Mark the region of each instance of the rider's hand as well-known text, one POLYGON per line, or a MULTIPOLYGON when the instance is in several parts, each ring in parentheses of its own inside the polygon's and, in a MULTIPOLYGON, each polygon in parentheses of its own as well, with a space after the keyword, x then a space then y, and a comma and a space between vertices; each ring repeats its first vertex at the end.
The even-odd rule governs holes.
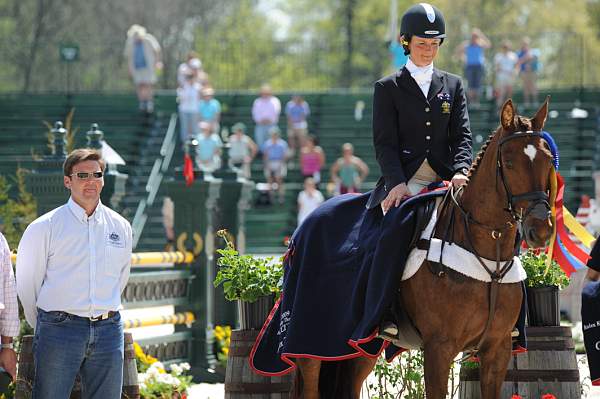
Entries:
POLYGON ((456 173, 453 177, 451 181, 451 185, 454 186, 459 187, 467 184, 469 181, 468 177, 461 173, 456 173))
POLYGON ((400 183, 390 190, 387 196, 382 203, 383 210, 386 212, 393 206, 398 207, 401 201, 405 198, 411 195, 406 184, 407 183, 400 183))

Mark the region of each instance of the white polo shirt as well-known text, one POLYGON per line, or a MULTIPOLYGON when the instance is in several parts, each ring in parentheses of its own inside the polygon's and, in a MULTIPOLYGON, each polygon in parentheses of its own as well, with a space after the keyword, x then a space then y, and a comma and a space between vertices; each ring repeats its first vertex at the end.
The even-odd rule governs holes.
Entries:
POLYGON ((46 311, 62 311, 84 317, 96 317, 108 311, 118 311, 121 306, 121 294, 127 283, 130 271, 132 246, 132 231, 130 223, 117 213, 99 203, 94 213, 88 217, 84 209, 70 198, 68 203, 45 214, 34 221, 28 226, 22 237, 18 248, 16 272, 18 295, 22 303, 27 321, 31 326, 35 327, 38 307, 46 311))

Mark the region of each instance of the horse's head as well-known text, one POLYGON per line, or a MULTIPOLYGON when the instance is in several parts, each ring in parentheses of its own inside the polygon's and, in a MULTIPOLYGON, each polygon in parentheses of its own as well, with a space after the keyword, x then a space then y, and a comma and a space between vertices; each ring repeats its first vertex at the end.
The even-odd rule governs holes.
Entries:
POLYGON ((550 193, 551 181, 553 177, 553 157, 548 144, 542 136, 542 132, 548 113, 548 98, 532 119, 526 118, 516 114, 512 101, 509 99, 502 108, 500 116, 502 127, 497 149, 497 176, 506 193, 508 210, 521 227, 522 236, 530 247, 544 247, 551 235, 553 230, 551 215, 550 193))

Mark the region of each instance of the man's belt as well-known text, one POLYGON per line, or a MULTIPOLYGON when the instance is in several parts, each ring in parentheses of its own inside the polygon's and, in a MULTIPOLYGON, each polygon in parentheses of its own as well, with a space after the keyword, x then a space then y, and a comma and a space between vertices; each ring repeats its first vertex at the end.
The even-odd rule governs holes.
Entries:
POLYGON ((99 321, 108 319, 113 317, 118 313, 114 311, 109 311, 95 317, 85 317, 91 321, 99 321))

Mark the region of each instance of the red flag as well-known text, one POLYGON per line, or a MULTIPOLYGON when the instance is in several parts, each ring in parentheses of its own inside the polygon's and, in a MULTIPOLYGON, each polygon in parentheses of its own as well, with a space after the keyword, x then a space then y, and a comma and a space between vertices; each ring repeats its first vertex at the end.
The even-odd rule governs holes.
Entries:
POLYGON ((194 180, 194 171, 193 164, 191 158, 188 154, 184 154, 184 163, 183 174, 186 182, 186 186, 191 186, 194 180))

